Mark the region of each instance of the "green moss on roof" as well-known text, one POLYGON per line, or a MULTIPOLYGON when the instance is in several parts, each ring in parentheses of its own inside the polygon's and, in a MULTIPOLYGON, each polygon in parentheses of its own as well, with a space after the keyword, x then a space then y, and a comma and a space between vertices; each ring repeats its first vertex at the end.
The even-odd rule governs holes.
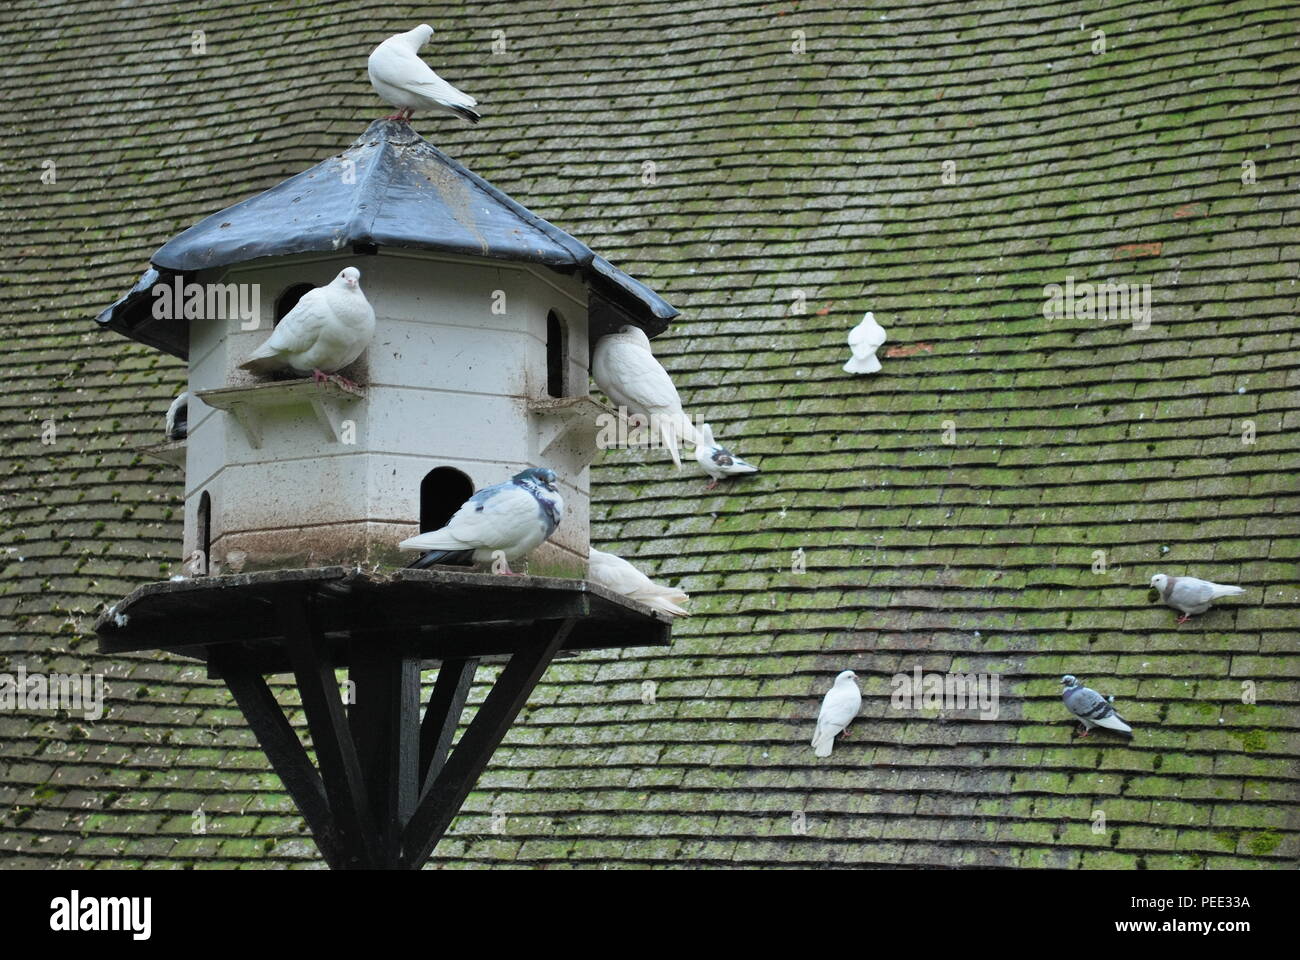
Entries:
MULTIPOLYGON (((665 295, 684 315, 655 345, 690 410, 763 472, 707 494, 701 476, 643 451, 606 451, 593 468, 593 539, 691 592, 694 616, 677 624, 671 650, 584 655, 549 672, 437 853, 439 865, 891 865, 1186 869, 1295 865, 1300 530, 1297 310, 1295 16, 1282 0, 1230 7, 1198 0, 1146 11, 1116 3, 1088 14, 1108 31, 1106 55, 1052 5, 1024 0, 974 16, 905 5, 881 16, 806 0, 777 22, 744 4, 700 6, 683 34, 680 4, 483 3, 438 26, 438 70, 484 104, 478 127, 421 116, 415 126, 438 146, 665 295), (889 677, 917 665, 998 672, 1002 707, 996 721, 888 709, 889 677), (1153 325, 1042 319, 1042 285, 1065 279, 1153 284, 1153 325), (1074 739, 1055 681, 1066 671, 1111 694, 1136 731, 1132 743, 1074 739), (851 737, 819 764, 806 746, 822 690, 847 665, 862 675, 868 698, 851 737), (1249 592, 1180 627, 1145 591, 1159 569, 1249 585, 1249 592), (890 331, 879 376, 844 376, 845 334, 867 308, 890 331), (485 56, 485 37, 509 23, 509 54, 485 56), (808 56, 791 57, 787 27, 807 29, 808 56), (805 549, 807 573, 790 572, 793 549, 805 549), (656 161, 657 183, 641 184, 642 161, 656 161), (1106 574, 1092 574, 1093 550, 1107 551, 1106 574), (943 160, 956 162, 957 183, 940 181, 943 160), (493 811, 507 813, 507 834, 492 833, 493 811), (1256 183, 1241 183, 1243 159, 1256 163, 1256 183)), ((56 2, 14 18, 0 43, 9 55, 3 220, 13 253, 5 282, 0 429, 0 666, 106 672, 109 711, 97 724, 54 714, 0 713, 0 865, 318 866, 319 855, 224 689, 191 664, 155 656, 99 658, 89 628, 99 610, 179 563, 181 484, 174 472, 139 459, 185 375, 177 362, 93 329, 88 319, 135 281, 150 253, 182 228, 339 150, 383 110, 363 77, 368 46, 423 15, 391 4, 359 35, 346 9, 278 0, 209 12, 206 59, 175 42, 180 5, 140 8, 126 37, 105 11, 56 2), (74 12, 85 26, 76 48, 50 53, 32 42, 74 12), (121 56, 121 44, 172 51, 165 62, 121 56), (45 158, 58 163, 56 186, 36 182, 45 158), (57 443, 40 443, 44 420, 58 424, 57 443), (190 833, 199 807, 208 833, 190 833)))

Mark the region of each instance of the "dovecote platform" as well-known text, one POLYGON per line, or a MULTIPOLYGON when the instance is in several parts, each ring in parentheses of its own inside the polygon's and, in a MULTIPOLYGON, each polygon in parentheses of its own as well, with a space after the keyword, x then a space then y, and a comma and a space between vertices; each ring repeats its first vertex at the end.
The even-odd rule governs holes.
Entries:
POLYGON ((376 574, 333 567, 207 577, 142 585, 103 615, 96 625, 102 654, 163 650, 205 662, 210 675, 224 681, 309 826, 326 862, 338 869, 419 869, 430 856, 553 658, 586 650, 669 645, 669 617, 587 581, 432 569, 376 574), (265 680, 268 674, 294 674, 318 763, 313 763, 265 680), (488 659, 505 665, 454 748, 452 744, 478 665, 488 659), (421 670, 438 668, 433 691, 421 715, 421 670), (343 695, 335 670, 347 670, 351 696, 343 695))

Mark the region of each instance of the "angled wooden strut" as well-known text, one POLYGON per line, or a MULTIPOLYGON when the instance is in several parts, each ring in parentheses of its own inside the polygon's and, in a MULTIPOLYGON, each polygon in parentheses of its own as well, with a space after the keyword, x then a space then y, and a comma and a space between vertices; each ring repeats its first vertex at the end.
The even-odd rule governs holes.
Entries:
POLYGON ((431 763, 429 779, 403 837, 402 863, 410 869, 420 869, 450 824, 543 673, 573 627, 575 621, 567 619, 560 621, 540 621, 533 625, 533 644, 513 654, 450 756, 436 773, 431 763))
POLYGON ((440 772, 450 751, 451 744, 466 702, 479 661, 475 658, 443 661, 420 728, 419 788, 417 794, 422 796, 440 772))
POLYGON ((338 869, 347 865, 343 842, 336 829, 322 780, 262 675, 227 649, 213 653, 212 665, 219 669, 238 706, 308 825, 324 858, 331 868, 338 869))
POLYGON ((349 726, 332 662, 319 640, 319 632, 312 621, 309 598, 304 592, 293 601, 277 605, 276 611, 289 653, 335 827, 342 838, 345 856, 344 866, 350 868, 383 867, 378 833, 370 805, 359 754, 349 726))

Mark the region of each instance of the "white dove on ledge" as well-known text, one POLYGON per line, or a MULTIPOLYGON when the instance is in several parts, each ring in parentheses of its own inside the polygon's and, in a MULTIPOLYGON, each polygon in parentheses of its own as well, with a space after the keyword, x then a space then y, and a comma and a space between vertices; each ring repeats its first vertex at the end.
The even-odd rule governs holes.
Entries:
MULTIPOLYGON (((461 506, 444 527, 416 535, 399 543, 399 549, 426 551, 407 567, 422 569, 434 564, 465 565, 488 562, 498 550, 509 561, 525 556, 551 536, 558 527, 563 515, 563 501, 558 491, 558 476, 549 468, 530 468, 515 475, 508 481, 480 490, 461 506)), ((507 563, 503 572, 514 576, 507 563)))
POLYGON ((688 595, 679 589, 656 583, 623 558, 589 547, 588 577, 591 581, 607 587, 617 593, 674 616, 689 616, 688 611, 677 605, 689 599, 688 595))
POLYGON ((267 373, 287 367, 301 374, 311 373, 318 380, 341 369, 356 360, 369 344, 375 330, 375 314, 359 285, 360 270, 346 266, 329 284, 306 292, 277 325, 270 337, 239 366, 254 373, 267 373))

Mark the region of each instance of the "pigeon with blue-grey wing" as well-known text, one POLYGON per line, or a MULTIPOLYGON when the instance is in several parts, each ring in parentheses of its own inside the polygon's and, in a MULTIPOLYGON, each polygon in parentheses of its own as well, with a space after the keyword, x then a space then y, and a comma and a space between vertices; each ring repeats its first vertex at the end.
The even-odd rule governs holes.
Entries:
POLYGON ((1066 675, 1060 681, 1063 687, 1062 698, 1066 706, 1080 721, 1082 725, 1081 737, 1087 737, 1090 730, 1096 725, 1132 737, 1132 728, 1125 723, 1113 706, 1114 697, 1104 697, 1095 690, 1081 685, 1074 675, 1066 675))
POLYGON ((860 711, 862 698, 856 682, 856 674, 849 669, 839 673, 831 689, 825 694, 811 743, 817 757, 826 757, 831 755, 835 738, 845 732, 860 711))
POLYGON ((695 450, 695 458, 704 471, 712 478, 706 489, 713 490, 723 478, 758 472, 758 468, 742 459, 715 441, 710 425, 704 423, 698 431, 699 435, 695 450))
MULTIPOLYGON (((444 527, 409 538, 399 543, 399 549, 427 551, 408 567, 424 568, 434 564, 467 565, 490 562, 499 550, 508 562, 525 556, 551 536, 559 526, 563 512, 563 501, 558 491, 557 474, 548 468, 531 468, 514 475, 509 481, 480 490, 461 506, 444 527)), ((513 574, 507 563, 504 573, 513 574)))
POLYGON ((1150 585, 1164 602, 1182 612, 1176 623, 1181 624, 1187 621, 1190 615, 1205 613, 1217 599, 1241 594, 1245 592, 1241 586, 1219 584, 1192 577, 1172 577, 1162 574, 1156 574, 1151 578, 1150 585))

